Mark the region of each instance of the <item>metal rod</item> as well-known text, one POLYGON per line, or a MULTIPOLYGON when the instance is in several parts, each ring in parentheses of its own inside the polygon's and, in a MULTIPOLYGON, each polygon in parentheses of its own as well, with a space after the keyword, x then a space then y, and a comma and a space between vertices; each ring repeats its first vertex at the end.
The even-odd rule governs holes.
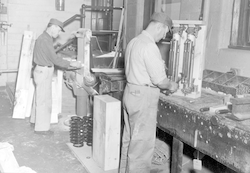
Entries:
POLYGON ((190 88, 193 84, 193 75, 194 61, 194 46, 192 43, 191 55, 190 59, 190 63, 189 68, 190 66, 189 74, 189 78, 188 85, 190 88))
POLYGON ((172 68, 172 80, 174 81, 175 80, 176 68, 175 69, 176 65, 176 56, 177 44, 177 40, 174 39, 173 44, 173 59, 172 64, 173 62, 172 66, 173 70, 172 68))
POLYGON ((184 49, 183 62, 183 66, 182 70, 183 76, 185 79, 187 76, 187 68, 188 54, 188 45, 187 40, 184 44, 184 49))
POLYGON ((99 10, 97 11, 102 10, 121 10, 124 8, 122 7, 114 7, 100 6, 91 6, 83 4, 82 7, 82 8, 86 8, 84 9, 89 8, 92 10, 94 9, 95 10, 99 10))
POLYGON ((0 75, 2 73, 12 73, 15 72, 13 73, 18 72, 18 69, 1 69, 0 71, 0 75))
POLYGON ((176 39, 175 55, 176 53, 175 58, 175 66, 174 69, 175 67, 174 81, 177 82, 178 80, 179 66, 179 43, 176 39))
POLYGON ((64 26, 66 26, 73 21, 78 17, 82 18, 81 19, 85 17, 86 16, 81 14, 77 14, 71 17, 65 21, 63 23, 64 26))
POLYGON ((57 53, 69 45, 74 42, 74 39, 72 39, 68 41, 62 45, 58 48, 56 49, 56 53, 57 53))
POLYGON ((188 53, 187 66, 186 65, 187 69, 187 75, 186 73, 187 77, 187 82, 189 85, 191 76, 192 75, 190 71, 191 60, 192 46, 192 41, 190 40, 189 39, 187 45, 188 43, 188 51, 187 49, 188 53))
POLYGON ((173 49, 173 42, 175 41, 171 40, 170 42, 170 46, 169 59, 168 72, 168 76, 171 77, 172 77, 173 73, 173 58, 174 54, 173 49))

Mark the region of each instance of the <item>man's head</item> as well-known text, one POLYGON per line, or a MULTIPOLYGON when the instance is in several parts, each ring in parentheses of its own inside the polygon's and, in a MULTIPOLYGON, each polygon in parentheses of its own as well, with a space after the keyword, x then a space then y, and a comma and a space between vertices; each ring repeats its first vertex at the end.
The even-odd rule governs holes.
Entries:
POLYGON ((51 18, 47 26, 47 32, 50 32, 48 33, 52 36, 50 37, 57 38, 61 32, 65 32, 63 28, 63 23, 60 21, 56 19, 52 18, 52 20, 51 18))
POLYGON ((153 13, 150 19, 150 23, 148 27, 149 28, 153 29, 155 34, 154 35, 155 41, 157 42, 166 37, 167 31, 168 33, 170 29, 171 30, 173 24, 171 19, 170 18, 166 13, 160 12, 156 12, 154 13, 153 13))

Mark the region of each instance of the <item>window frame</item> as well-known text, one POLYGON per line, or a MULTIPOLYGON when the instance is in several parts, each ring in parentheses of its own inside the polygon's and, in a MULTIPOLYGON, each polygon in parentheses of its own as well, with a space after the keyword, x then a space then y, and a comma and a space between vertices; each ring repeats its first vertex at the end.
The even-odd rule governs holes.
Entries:
POLYGON ((237 49, 250 50, 250 0, 234 0, 232 18, 231 31, 230 42, 228 47, 230 48, 237 49))

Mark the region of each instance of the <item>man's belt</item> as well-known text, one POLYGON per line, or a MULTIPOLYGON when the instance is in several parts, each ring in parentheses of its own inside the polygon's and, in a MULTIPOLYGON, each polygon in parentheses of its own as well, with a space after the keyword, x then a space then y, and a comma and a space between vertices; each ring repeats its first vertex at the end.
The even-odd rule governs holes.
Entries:
POLYGON ((128 82, 126 83, 139 86, 144 86, 154 88, 158 88, 158 87, 147 84, 142 85, 130 83, 128 82))
POLYGON ((53 66, 40 65, 37 64, 37 66, 50 68, 53 66))
POLYGON ((145 86, 154 88, 158 88, 158 87, 147 84, 145 84, 145 86))

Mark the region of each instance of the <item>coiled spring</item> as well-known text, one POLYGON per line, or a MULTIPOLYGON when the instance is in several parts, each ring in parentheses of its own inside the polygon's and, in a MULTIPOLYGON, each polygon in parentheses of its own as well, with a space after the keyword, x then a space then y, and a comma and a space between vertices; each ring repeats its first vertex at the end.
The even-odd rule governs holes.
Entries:
POLYGON ((83 147, 85 141, 88 146, 92 146, 93 130, 93 116, 91 115, 89 116, 85 116, 81 118, 82 117, 76 116, 72 116, 70 122, 70 142, 74 144, 72 145, 75 147, 83 147))
POLYGON ((88 117, 87 115, 86 128, 87 126, 87 131, 86 142, 88 146, 92 146, 93 132, 93 117, 94 116, 90 115, 88 117))
POLYGON ((85 130, 83 124, 83 119, 81 117, 77 116, 72 116, 70 122, 70 142, 74 144, 72 145, 75 147, 81 147, 85 144, 83 143, 84 141, 84 132, 85 130))

